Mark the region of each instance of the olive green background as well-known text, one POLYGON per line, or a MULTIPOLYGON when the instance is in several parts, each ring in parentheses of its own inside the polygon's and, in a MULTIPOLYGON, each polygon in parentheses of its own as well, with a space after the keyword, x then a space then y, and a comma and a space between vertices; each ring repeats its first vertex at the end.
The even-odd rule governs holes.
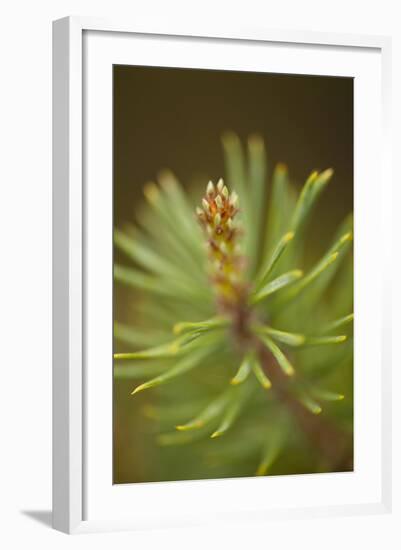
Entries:
MULTIPOLYGON (((196 183, 205 185, 209 179, 216 181, 224 172, 221 136, 224 131, 233 130, 243 141, 254 132, 263 136, 268 154, 270 174, 277 162, 283 162, 288 166, 291 179, 300 186, 313 169, 335 168, 335 175, 320 200, 308 233, 309 254, 315 258, 327 247, 338 224, 353 208, 353 79, 328 77, 126 66, 114 66, 113 92, 114 225, 120 227, 135 219, 135 209, 143 198, 142 191, 144 183, 155 179, 160 169, 170 168, 185 186, 196 183)), ((114 424, 116 428, 114 440, 114 483, 142 481, 144 465, 148 459, 143 441, 154 435, 146 432, 136 404, 130 395, 131 385, 125 381, 114 383, 114 424)), ((123 321, 129 297, 126 289, 114 285, 114 318, 123 321)))
POLYGON ((315 76, 280 75, 276 74, 121 66, 114 66, 114 212, 116 225, 132 220, 135 203, 140 197, 143 184, 155 178, 158 170, 170 167, 185 185, 192 180, 216 180, 224 174, 221 141, 222 131, 233 130, 244 140, 250 133, 258 133, 264 137, 272 168, 278 161, 287 164, 292 178, 302 184, 312 169, 335 168, 335 176, 321 200, 321 207, 327 220, 325 227, 327 231, 331 230, 331 222, 352 209, 353 191, 353 79, 315 76))

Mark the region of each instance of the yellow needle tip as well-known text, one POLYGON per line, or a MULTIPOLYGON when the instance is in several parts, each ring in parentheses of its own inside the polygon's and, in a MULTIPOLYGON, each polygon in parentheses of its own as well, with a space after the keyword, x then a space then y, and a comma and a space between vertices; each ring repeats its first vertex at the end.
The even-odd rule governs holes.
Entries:
POLYGON ((173 326, 173 332, 175 335, 179 335, 183 329, 183 325, 182 323, 178 323, 173 326))
POLYGON ((147 386, 144 384, 141 385, 136 387, 131 393, 131 395, 133 395, 145 389, 146 389, 147 386))
POLYGON ((352 232, 349 232, 342 236, 340 243, 341 241, 341 244, 346 242, 352 240, 353 236, 352 232))
POLYGON ((200 428, 203 426, 203 422, 201 421, 196 421, 198 422, 189 423, 191 424, 179 425, 175 426, 176 430, 181 431, 187 431, 193 429, 200 428))
POLYGON ((145 184, 143 191, 146 198, 150 203, 153 203, 157 201, 160 193, 158 188, 156 184, 152 182, 148 182, 150 183, 145 184))

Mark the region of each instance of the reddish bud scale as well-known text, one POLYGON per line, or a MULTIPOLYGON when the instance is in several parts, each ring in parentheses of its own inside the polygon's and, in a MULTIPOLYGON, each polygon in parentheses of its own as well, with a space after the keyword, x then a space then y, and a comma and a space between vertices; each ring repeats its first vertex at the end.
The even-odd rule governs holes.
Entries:
POLYGON ((210 277, 214 288, 218 305, 223 310, 229 310, 243 303, 246 289, 243 276, 245 264, 244 258, 238 251, 238 242, 241 232, 234 224, 234 220, 239 210, 237 204, 238 198, 235 193, 230 194, 221 179, 216 187, 209 181, 205 195, 202 200, 202 209, 198 208, 196 213, 207 238, 210 277))

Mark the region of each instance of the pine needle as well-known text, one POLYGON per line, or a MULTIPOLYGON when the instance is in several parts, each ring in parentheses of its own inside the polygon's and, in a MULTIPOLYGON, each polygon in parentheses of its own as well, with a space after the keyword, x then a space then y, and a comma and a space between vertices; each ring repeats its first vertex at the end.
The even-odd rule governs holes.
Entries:
POLYGON ((299 197, 290 225, 291 230, 295 232, 299 231, 304 224, 311 211, 312 208, 320 194, 331 178, 333 174, 333 170, 329 169, 321 173, 315 172, 311 173, 304 186, 299 197))
POLYGON ((252 214, 251 242, 250 255, 251 264, 249 273, 253 273, 257 266, 257 260, 261 246, 261 234, 267 188, 266 181, 267 171, 266 154, 263 139, 257 135, 249 136, 248 143, 248 174, 250 189, 250 198, 252 214))
POLYGON ((273 270, 289 243, 293 240, 295 233, 291 231, 286 233, 280 240, 276 247, 273 251, 271 256, 266 266, 261 269, 260 276, 256 278, 259 281, 256 285, 256 289, 260 289, 262 287, 268 282, 269 276, 273 270))
POLYGON ((288 272, 278 277, 272 281, 268 283, 259 291, 251 295, 251 299, 250 300, 251 304, 255 304, 263 300, 269 296, 282 289, 294 283, 303 276, 303 272, 298 269, 288 272))
POLYGON ((317 346, 324 345, 339 344, 343 343, 347 340, 347 336, 345 335, 338 335, 338 336, 316 337, 307 337, 305 340, 304 345, 307 346, 317 346))
POLYGON ((159 386, 181 375, 198 366, 208 356, 213 353, 213 349, 198 349, 189 354, 184 356, 176 365, 168 370, 164 373, 138 386, 132 391, 131 396, 141 391, 159 386))
POLYGON ((240 415, 241 412, 251 394, 252 386, 249 384, 245 385, 241 388, 242 392, 236 392, 239 394, 232 397, 231 403, 229 403, 224 414, 221 422, 217 429, 212 433, 211 438, 221 437, 224 434, 231 428, 240 415))
POLYGON ((308 273, 288 291, 283 299, 286 301, 293 299, 303 291, 306 287, 310 285, 332 264, 337 260, 340 250, 348 244, 349 244, 352 239, 352 233, 349 232, 343 235, 315 265, 309 273, 308 273))
POLYGON ((263 451, 262 457, 257 469, 255 473, 256 476, 263 476, 267 474, 271 466, 273 465, 282 449, 284 443, 286 430, 284 429, 279 430, 275 429, 270 435, 263 451))
POLYGON ((275 358, 277 362, 281 368, 284 374, 288 376, 292 376, 296 373, 294 368, 277 345, 266 335, 259 334, 259 338, 265 345, 270 351, 275 358))
POLYGON ((342 394, 321 389, 314 387, 309 391, 318 399, 324 401, 340 401, 344 400, 345 396, 342 394))
POLYGON ((229 390, 227 390, 224 392, 214 400, 203 410, 194 418, 188 422, 184 424, 175 426, 178 431, 186 431, 195 429, 199 429, 221 414, 226 407, 229 402, 230 398, 232 394, 229 390))
POLYGON ((331 332, 338 329, 343 327, 353 322, 354 318, 354 314, 352 313, 350 314, 335 320, 329 323, 322 328, 321 332, 324 333, 331 332))
POLYGON ((223 328, 229 325, 229 319, 221 317, 216 317, 211 319, 203 321, 195 322, 180 322, 174 325, 173 330, 174 334, 178 335, 183 333, 197 331, 202 332, 216 329, 223 328))
POLYGON ((230 382, 233 385, 237 385, 243 383, 248 377, 251 371, 252 367, 252 355, 250 354, 246 354, 237 372, 230 382))
POLYGON ((301 334, 292 333, 279 330, 273 328, 269 326, 263 326, 258 326, 253 329, 256 334, 265 334, 272 337, 274 339, 290 346, 299 346, 305 343, 305 336, 301 334))
POLYGON ((264 372, 258 360, 254 359, 252 366, 255 376, 258 381, 264 389, 270 389, 272 386, 271 382, 264 372))
POLYGON ((306 395, 300 395, 298 398, 299 402, 310 412, 315 415, 321 414, 322 410, 322 409, 320 405, 311 397, 305 394, 306 395))

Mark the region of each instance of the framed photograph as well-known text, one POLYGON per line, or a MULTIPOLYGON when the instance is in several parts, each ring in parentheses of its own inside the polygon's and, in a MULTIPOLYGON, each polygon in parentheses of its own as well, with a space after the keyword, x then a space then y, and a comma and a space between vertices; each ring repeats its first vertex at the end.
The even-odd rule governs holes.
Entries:
POLYGON ((53 513, 55 529, 70 532, 202 524, 215 521, 264 521, 270 518, 383 513, 391 509, 390 411, 391 363, 387 341, 390 298, 385 276, 388 259, 386 239, 391 186, 388 139, 390 71, 390 38, 275 31, 184 29, 144 29, 134 25, 74 17, 55 21, 53 37, 53 186, 53 354, 53 513))

